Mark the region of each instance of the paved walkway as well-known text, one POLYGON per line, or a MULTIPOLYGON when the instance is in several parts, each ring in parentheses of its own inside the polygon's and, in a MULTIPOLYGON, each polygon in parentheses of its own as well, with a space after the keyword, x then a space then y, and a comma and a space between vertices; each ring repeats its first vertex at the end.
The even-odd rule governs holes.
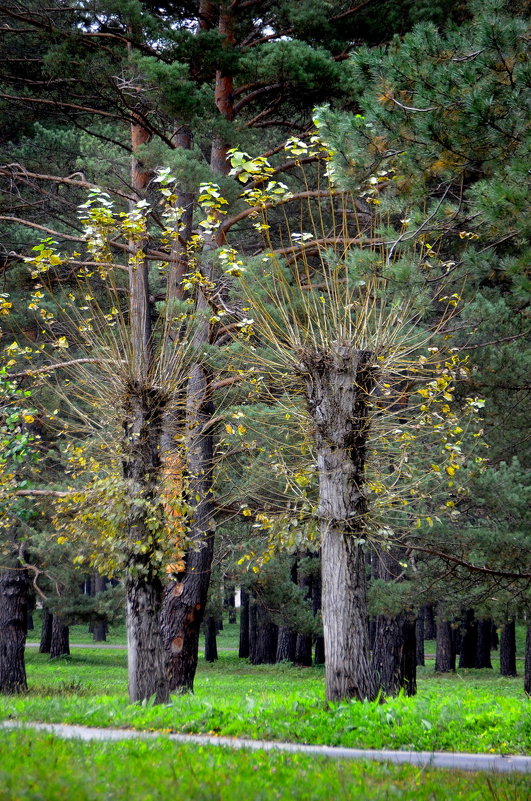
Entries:
POLYGON ((2 721, 0 725, 0 729, 29 729, 48 732, 65 739, 77 739, 87 741, 116 741, 140 739, 145 740, 163 737, 175 742, 217 746, 239 749, 275 751, 306 754, 337 759, 363 759, 400 764, 411 764, 425 767, 446 768, 465 771, 479 771, 497 773, 531 773, 531 757, 482 754, 471 754, 452 752, 440 752, 373 750, 267 741, 205 735, 183 734, 172 734, 108 728, 92 728, 74 725, 41 723, 14 721, 2 721))

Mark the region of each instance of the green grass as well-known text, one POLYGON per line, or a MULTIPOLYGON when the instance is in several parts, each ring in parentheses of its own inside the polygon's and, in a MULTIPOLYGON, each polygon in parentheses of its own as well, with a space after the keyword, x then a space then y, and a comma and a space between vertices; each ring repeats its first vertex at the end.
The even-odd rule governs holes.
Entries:
POLYGON ((408 766, 393 766, 367 762, 337 762, 321 758, 262 752, 238 752, 220 748, 174 744, 163 738, 148 742, 92 743, 64 741, 47 734, 19 731, 2 734, 0 741, 0 801, 112 801, 122 799, 129 801, 168 801, 171 797, 192 801, 272 801, 279 799, 294 801, 392 801, 525 801, 528 776, 471 774, 445 771, 443 781, 439 771, 408 766))
POLYGON ((358 703, 326 705, 324 701, 324 676, 322 668, 296 668, 289 665, 252 667, 232 653, 222 653, 218 663, 208 664, 201 658, 194 696, 174 697, 168 706, 128 705, 126 694, 126 653, 121 651, 76 649, 69 659, 49 661, 45 655, 28 650, 27 663, 30 692, 25 696, 0 698, 0 718, 76 723, 91 726, 114 726, 204 733, 356 747, 428 750, 449 750, 491 753, 528 753, 531 745, 531 704, 524 698, 521 678, 504 680, 493 671, 461 671, 455 676, 436 677, 431 666, 420 670, 419 693, 415 698, 398 697, 385 703, 358 703))

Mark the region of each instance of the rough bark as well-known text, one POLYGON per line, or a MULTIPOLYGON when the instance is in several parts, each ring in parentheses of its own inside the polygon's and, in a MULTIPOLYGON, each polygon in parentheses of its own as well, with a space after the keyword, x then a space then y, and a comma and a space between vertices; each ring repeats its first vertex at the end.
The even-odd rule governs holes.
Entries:
POLYGON ((69 626, 64 621, 60 615, 54 613, 53 617, 51 642, 50 649, 50 659, 60 658, 60 657, 70 655, 69 638, 69 626))
POLYGON ((297 633, 287 627, 280 627, 278 631, 278 638, 275 662, 289 661, 291 662, 295 661, 295 656, 297 640, 297 633))
POLYGON ((217 622, 215 617, 210 616, 205 619, 205 660, 208 662, 213 662, 218 660, 217 641, 217 622))
POLYGON ((477 640, 475 666, 477 668, 492 668, 491 658, 490 656, 492 636, 492 620, 489 618, 483 618, 478 620, 477 625, 477 640))
POLYGON ((13 694, 27 691, 27 684, 24 655, 27 627, 27 616, 30 581, 27 571, 14 565, 13 569, 0 569, 0 693, 13 694))
POLYGON ((375 698, 376 688, 370 664, 368 630, 367 581, 362 541, 365 525, 366 503, 363 491, 367 441, 367 396, 371 383, 370 353, 358 350, 347 343, 301 354, 302 370, 305 375, 308 411, 314 424, 319 482, 319 513, 322 547, 322 610, 326 657, 326 697, 332 701, 353 698, 375 698))
POLYGON ((251 619, 253 624, 252 629, 254 635, 251 647, 250 659, 251 663, 256 665, 263 664, 274 664, 276 660, 276 656, 278 635, 278 626, 271 619, 264 605, 258 599, 254 599, 251 603, 252 615, 251 619))
POLYGON ((153 698, 156 703, 166 703, 169 698, 169 691, 166 661, 166 654, 161 637, 161 613, 163 589, 160 578, 151 576, 146 570, 137 575, 129 573, 126 580, 128 659, 129 696, 131 703, 153 698))
POLYGON ((242 587, 241 592, 240 625, 239 650, 238 654, 240 658, 248 658, 250 646, 249 639, 249 594, 246 589, 242 587))
POLYGON ((161 526, 163 511, 158 496, 162 475, 160 456, 161 425, 165 406, 165 398, 159 391, 142 382, 132 382, 124 411, 123 474, 128 485, 130 504, 127 521, 127 531, 129 547, 126 581, 126 605, 127 613, 129 697, 132 703, 153 697, 158 704, 166 702, 169 696, 164 645, 161 634, 161 612, 163 588, 159 576, 156 556, 157 544, 153 536, 153 518, 159 516, 161 526), (136 543, 141 543, 146 551, 140 553, 136 543))
POLYGON ((515 619, 510 619, 505 621, 501 631, 500 642, 499 646, 500 652, 500 674, 504 676, 511 677, 517 676, 516 661, 516 644, 515 619))
POLYGON ((40 653, 50 653, 53 621, 53 615, 45 605, 42 610, 42 617, 41 634, 39 650, 40 653))
POLYGON ((453 629, 450 622, 446 617, 444 607, 440 602, 437 606, 436 625, 436 648, 435 671, 443 673, 455 671, 456 663, 456 655, 453 629))
MULTIPOLYGON (((372 663, 374 672, 380 689, 384 695, 395 695, 403 689, 407 695, 414 695, 416 691, 416 643, 414 618, 403 609, 396 614, 380 614, 376 616, 372 663)), ((378 553, 374 566, 375 577, 388 582, 400 581, 402 569, 400 565, 400 550, 394 549, 390 551, 382 551, 378 553)))
POLYGON ((477 635, 478 635, 477 622, 475 619, 473 610, 466 610, 460 628, 460 645, 459 668, 463 669, 476 667, 477 635))

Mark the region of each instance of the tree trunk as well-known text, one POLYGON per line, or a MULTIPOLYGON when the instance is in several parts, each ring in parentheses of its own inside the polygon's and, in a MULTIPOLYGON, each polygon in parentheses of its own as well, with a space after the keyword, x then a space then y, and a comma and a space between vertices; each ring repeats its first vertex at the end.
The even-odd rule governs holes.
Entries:
POLYGON ((50 659, 53 659, 70 655, 69 640, 69 626, 65 624, 61 616, 54 614, 53 616, 51 641, 50 650, 50 659))
POLYGON ((424 636, 425 640, 435 640, 437 635, 436 628, 436 623, 434 606, 430 604, 423 607, 424 615, 424 636))
POLYGON ((474 618, 474 610, 466 610, 460 630, 461 636, 459 667, 463 669, 470 668, 475 668, 476 664, 477 638, 478 633, 477 626, 477 622, 474 618))
POLYGON ((53 616, 47 607, 43 607, 42 612, 42 617, 41 634, 39 650, 40 653, 50 653, 53 622, 53 616))
MULTIPOLYGON (((184 568, 166 588, 164 603, 164 617, 163 634, 169 656, 169 668, 170 690, 180 693, 193 692, 193 686, 198 660, 199 635, 206 605, 214 547, 212 488, 213 432, 209 424, 214 408, 209 398, 209 373, 203 365, 197 363, 191 367, 187 399, 187 465, 189 496, 192 508, 188 537, 190 545, 184 558, 184 568)), ((208 320, 202 320, 195 335, 197 347, 208 342, 208 320)), ((198 314, 205 313, 204 301, 198 300, 198 314)))
POLYGON ((506 620, 502 628, 499 647, 500 651, 500 673, 502 676, 513 677, 517 676, 516 663, 516 646, 515 619, 506 620))
MULTIPOLYGON (((397 695, 403 688, 407 695, 414 695, 416 691, 416 654, 415 621, 404 609, 395 614, 380 614, 376 616, 376 626, 373 649, 372 666, 380 688, 384 695, 397 695)), ((388 582, 400 581, 401 570, 400 561, 400 549, 394 548, 390 551, 380 551, 375 562, 375 577, 388 582)))
MULTIPOLYGON (((307 667, 312 665, 312 653, 313 635, 305 633, 297 632, 294 663, 298 665, 307 667)), ((305 599, 310 599, 312 595, 312 584, 313 584, 311 572, 300 569, 297 572, 297 584, 302 591, 305 599)), ((307 551, 303 556, 306 561, 306 567, 308 567, 308 560, 312 557, 307 551)))
POLYGON ((372 699, 376 697, 376 685, 370 664, 365 556, 362 543, 367 509, 363 490, 368 430, 367 394, 371 385, 371 353, 356 350, 349 344, 337 344, 333 348, 306 352, 301 356, 302 368, 306 374, 307 405, 315 430, 319 485, 319 499, 318 516, 320 520, 322 557, 322 610, 326 657, 326 698, 331 701, 353 698, 372 699))
POLYGON ((169 689, 167 676, 166 653, 161 636, 161 613, 163 589, 160 578, 151 576, 147 571, 140 575, 130 574, 126 577, 128 665, 129 696, 131 703, 153 698, 156 703, 166 703, 169 699, 169 689))
POLYGON ((210 616, 205 619, 205 660, 208 662, 213 662, 218 660, 217 641, 217 622, 215 617, 210 616))
POLYGON ((287 627, 280 627, 278 631, 278 637, 275 662, 289 661, 291 662, 295 661, 295 656, 297 640, 297 633, 287 627))
POLYGON ((531 697, 531 624, 528 620, 525 647, 524 677, 524 692, 531 697))
POLYGON ((443 605, 439 603, 437 606, 436 625, 436 648, 435 671, 443 673, 455 671, 456 664, 456 658, 454 636, 451 624, 445 617, 445 613, 443 605))
MULTIPOLYGON (((319 571, 319 574, 313 576, 312 597, 312 608, 314 617, 321 618, 322 596, 321 576, 319 571)), ((314 636, 314 662, 316 665, 325 664, 325 660, 324 639, 323 635, 319 633, 314 636)))
POLYGON ((489 618, 477 620, 477 638, 476 655, 475 668, 492 668, 491 657, 490 657, 492 634, 492 620, 489 618))
MULTIPOLYGON (((94 642, 105 642, 107 633, 107 622, 103 618, 99 617, 92 621, 93 623, 92 633, 94 642)), ((94 593, 95 596, 104 591, 106 586, 106 581, 104 577, 99 574, 95 574, 93 581, 94 593)))
POLYGON ((248 658, 250 654, 249 631, 249 593, 243 586, 241 589, 240 626, 239 649, 239 658, 248 658))
POLYGON ((278 626, 272 622, 267 611, 263 605, 257 598, 252 601, 252 607, 254 607, 255 625, 255 636, 250 658, 251 663, 255 665, 264 664, 274 664, 276 660, 278 633, 278 626))
POLYGON ((425 664, 424 630, 424 618, 423 609, 421 609, 416 620, 416 662, 417 666, 424 666, 425 664))
POLYGON ((24 656, 27 628, 27 621, 28 599, 30 584, 29 577, 26 570, 14 565, 12 569, 0 569, 0 693, 13 694, 27 691, 27 683, 24 656))

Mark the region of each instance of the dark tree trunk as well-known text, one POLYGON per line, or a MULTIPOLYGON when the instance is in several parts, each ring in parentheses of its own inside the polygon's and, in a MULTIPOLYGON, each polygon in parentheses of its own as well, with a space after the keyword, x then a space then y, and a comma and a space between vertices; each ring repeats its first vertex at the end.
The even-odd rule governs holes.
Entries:
POLYGON ((438 603, 436 621, 436 648, 435 671, 443 673, 455 671, 456 663, 456 657, 454 635, 450 621, 445 618, 445 614, 444 607, 438 603))
POLYGON ((408 696, 416 694, 416 650, 415 623, 404 611, 399 614, 391 616, 379 615, 377 619, 377 624, 373 657, 373 667, 379 685, 384 695, 393 696, 398 694, 403 689, 408 696))
POLYGON ((261 602, 258 599, 252 600, 251 611, 254 607, 255 625, 255 636, 252 646, 250 659, 251 663, 256 665, 263 664, 274 664, 276 660, 276 656, 278 635, 278 626, 272 622, 267 611, 261 602))
POLYGON ((434 605, 427 605, 423 607, 424 617, 424 636, 425 640, 435 640, 437 635, 435 614, 434 605))
POLYGON ((525 647, 524 676, 524 692, 529 696, 531 696, 531 623, 528 621, 527 628, 525 647))
POLYGON ((353 698, 374 699, 377 691, 370 663, 365 556, 362 543, 367 507, 363 491, 368 431, 367 395, 372 384, 371 353, 354 349, 351 344, 337 344, 330 348, 302 353, 301 364, 306 374, 306 389, 308 410, 314 425, 319 484, 319 504, 317 513, 320 521, 322 544, 321 558, 322 570, 322 610, 326 657, 326 698, 331 701, 353 698))
POLYGON ((250 597, 249 602, 249 660, 252 665, 255 661, 258 638, 258 631, 257 618, 258 616, 256 603, 252 597, 250 597))
POLYGON ((424 616, 422 608, 416 620, 416 662, 417 666, 424 666, 425 664, 424 632, 424 616))
POLYGON ((500 674, 503 676, 512 677, 517 676, 516 663, 516 646, 515 619, 506 620, 502 628, 500 640, 500 674))
POLYGON ((297 633, 287 627, 280 627, 278 633, 276 657, 276 662, 288 661, 293 662, 295 659, 295 654, 297 639, 297 633))
POLYGON ((166 703, 169 698, 169 692, 167 676, 166 655, 160 634, 161 624, 161 613, 163 590, 160 579, 147 574, 143 578, 128 576, 126 582, 127 616, 129 698, 132 703, 146 699, 154 698, 156 703, 166 703))
POLYGON ((24 656, 27 628, 27 614, 30 583, 27 571, 14 564, 14 569, 0 569, 0 693, 13 694, 27 691, 27 683, 24 656))
MULTIPOLYGON (((92 632, 94 642, 102 642, 106 641, 107 629, 107 621, 100 617, 92 621, 93 625, 92 632)), ((94 595, 96 596, 105 590, 106 582, 105 578, 99 574, 96 574, 93 579, 94 595)))
POLYGON ((70 655, 69 640, 69 626, 65 624, 62 618, 58 614, 53 615, 51 644, 50 649, 50 659, 53 659, 70 655))
POLYGON ((226 602, 228 610, 228 624, 235 624, 237 621, 236 611, 235 604, 235 590, 234 586, 229 586, 226 597, 226 602))
POLYGON ((315 665, 320 665, 325 664, 326 658, 325 652, 324 635, 316 635, 315 639, 315 643, 314 660, 315 665))
MULTIPOLYGON (((313 638, 312 634, 298 632, 296 640, 295 657, 294 661, 296 665, 308 667, 312 665, 312 642, 313 638)), ((302 592, 305 599, 310 599, 312 595, 312 586, 313 584, 311 572, 308 570, 304 571, 300 569, 297 572, 297 583, 302 592)), ((306 562, 306 567, 308 567, 308 560, 312 557, 308 552, 303 555, 306 562)))
POLYGON ((43 607, 42 612, 42 617, 41 634, 39 652, 42 653, 50 653, 53 622, 53 616, 47 607, 43 607))
POLYGON ((477 620, 477 642, 475 668, 492 668, 491 657, 490 657, 492 634, 492 620, 489 618, 477 620))
POLYGON ((491 650, 497 650, 499 647, 499 636, 497 627, 493 620, 491 623, 491 650))
MULTIPOLYGON (((320 572, 313 577, 312 594, 312 608, 314 616, 319 619, 321 615, 322 599, 322 594, 321 577, 320 572)), ((322 634, 316 634, 314 637, 314 663, 317 665, 325 663, 324 638, 322 634)))
POLYGON ((210 616, 205 619, 205 660, 208 662, 213 662, 218 660, 217 641, 217 622, 215 617, 210 616))
MULTIPOLYGON (((187 461, 189 496, 193 507, 188 535, 191 545, 183 558, 185 569, 168 584, 165 595, 163 633, 168 653, 170 690, 181 694, 193 691, 193 686, 198 660, 199 635, 207 600, 214 545, 212 486, 213 432, 209 425, 214 409, 209 397, 209 374, 202 365, 196 364, 191 368, 187 399, 187 418, 188 438, 187 461)), ((197 345, 208 340, 208 329, 200 328, 197 334, 197 345)), ((206 312, 203 307, 199 313, 206 312)))
POLYGON ((27 631, 32 631, 34 630, 34 626, 33 615, 31 612, 28 612, 27 617, 27 631))
MULTIPOLYGON (((376 616, 376 621, 372 665, 379 688, 384 694, 393 696, 404 690, 407 695, 414 695, 416 691, 416 654, 415 619, 403 610, 395 614, 381 614, 376 616)), ((374 564, 375 577, 388 582, 400 581, 401 568, 400 563, 400 550, 395 548, 390 551, 380 551, 374 564)))
POLYGON ((477 638, 478 638, 477 622, 474 618, 474 610, 466 610, 460 630, 461 640, 460 647, 459 668, 474 668, 476 664, 477 638))
POLYGON ((241 600, 240 617, 239 657, 242 658, 248 658, 250 654, 249 637, 249 594, 246 589, 242 587, 240 596, 241 600))

